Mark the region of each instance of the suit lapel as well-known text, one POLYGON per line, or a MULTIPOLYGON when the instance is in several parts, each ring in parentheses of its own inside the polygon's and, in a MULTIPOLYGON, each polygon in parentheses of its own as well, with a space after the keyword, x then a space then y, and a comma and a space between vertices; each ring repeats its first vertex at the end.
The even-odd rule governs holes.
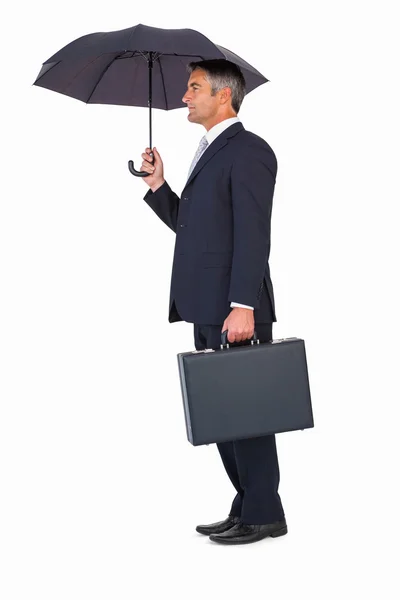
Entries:
POLYGON ((230 126, 219 135, 206 149, 196 164, 185 185, 185 189, 192 180, 207 163, 216 153, 228 143, 229 138, 235 135, 244 128, 241 121, 230 126))

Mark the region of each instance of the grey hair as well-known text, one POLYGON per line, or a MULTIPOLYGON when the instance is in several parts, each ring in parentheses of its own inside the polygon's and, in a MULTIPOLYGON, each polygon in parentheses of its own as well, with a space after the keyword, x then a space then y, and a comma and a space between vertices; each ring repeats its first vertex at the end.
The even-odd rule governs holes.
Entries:
POLYGON ((238 66, 230 61, 223 59, 212 59, 210 60, 204 60, 195 62, 191 62, 187 65, 187 69, 190 74, 197 69, 201 69, 205 71, 206 75, 206 80, 211 84, 211 95, 213 96, 219 91, 225 87, 231 88, 231 100, 232 108, 236 114, 238 113, 246 92, 246 86, 245 79, 242 72, 238 66))

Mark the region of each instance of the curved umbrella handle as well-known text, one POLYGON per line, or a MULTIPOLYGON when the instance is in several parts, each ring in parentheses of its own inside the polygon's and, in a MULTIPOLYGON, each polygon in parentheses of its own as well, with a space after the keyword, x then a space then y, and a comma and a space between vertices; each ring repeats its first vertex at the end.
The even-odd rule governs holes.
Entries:
POLYGON ((150 175, 150 173, 143 171, 139 171, 135 170, 133 161, 129 159, 128 164, 128 168, 132 175, 139 177, 145 177, 149 175, 150 175))
MULTIPOLYGON (((134 168, 134 164, 132 160, 129 160, 128 163, 128 168, 132 175, 139 177, 145 177, 149 175, 150 175, 150 173, 143 171, 138 171, 134 168)), ((153 160, 154 163, 154 156, 153 152, 151 152, 149 153, 153 160)))

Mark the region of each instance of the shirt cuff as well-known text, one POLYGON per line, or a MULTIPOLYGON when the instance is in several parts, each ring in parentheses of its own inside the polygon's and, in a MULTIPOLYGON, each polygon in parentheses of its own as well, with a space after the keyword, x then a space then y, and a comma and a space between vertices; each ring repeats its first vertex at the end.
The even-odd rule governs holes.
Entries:
POLYGON ((238 303, 232 302, 231 302, 230 306, 233 307, 240 307, 254 310, 254 307, 238 303))

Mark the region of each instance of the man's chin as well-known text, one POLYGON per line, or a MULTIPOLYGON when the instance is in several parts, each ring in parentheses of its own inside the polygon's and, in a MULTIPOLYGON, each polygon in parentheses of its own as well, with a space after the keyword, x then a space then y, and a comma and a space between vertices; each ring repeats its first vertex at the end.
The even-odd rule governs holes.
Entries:
POLYGON ((199 121, 196 117, 196 116, 190 113, 187 116, 188 120, 191 122, 195 123, 199 123, 199 121))

